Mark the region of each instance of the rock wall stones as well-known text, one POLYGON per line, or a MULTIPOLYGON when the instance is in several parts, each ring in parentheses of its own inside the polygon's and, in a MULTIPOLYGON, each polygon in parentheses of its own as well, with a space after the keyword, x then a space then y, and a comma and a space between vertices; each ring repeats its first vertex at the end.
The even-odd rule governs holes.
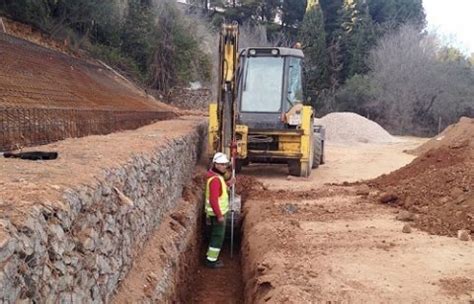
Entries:
POLYGON ((168 96, 159 99, 174 106, 177 106, 184 109, 191 109, 202 110, 207 111, 209 103, 213 101, 212 93, 210 89, 205 88, 197 89, 181 88, 177 87, 177 88, 172 89, 168 96))
POLYGON ((108 302, 112 294, 131 267, 132 261, 152 231, 160 225, 164 215, 176 206, 182 194, 183 185, 190 179, 195 163, 199 156, 205 134, 204 124, 200 124, 193 132, 169 142, 166 146, 147 154, 137 154, 128 161, 115 168, 105 169, 102 176, 97 176, 95 184, 78 185, 65 191, 61 200, 52 204, 41 204, 42 196, 38 194, 39 203, 20 216, 22 220, 18 221, 14 218, 0 218, 0 303, 20 303, 99 303, 108 302))

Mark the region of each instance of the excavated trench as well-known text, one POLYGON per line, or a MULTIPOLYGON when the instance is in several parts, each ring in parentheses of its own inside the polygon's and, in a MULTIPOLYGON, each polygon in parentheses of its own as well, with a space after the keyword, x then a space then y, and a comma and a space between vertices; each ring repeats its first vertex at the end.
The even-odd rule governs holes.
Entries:
POLYGON ((155 230, 138 256, 132 268, 112 299, 112 303, 243 303, 243 288, 241 272, 239 243, 237 243, 231 259, 230 252, 229 239, 227 239, 221 256, 226 266, 221 269, 208 269, 203 263, 207 247, 206 231, 202 217, 203 197, 202 186, 205 182, 205 169, 204 165, 197 165, 191 182, 184 187, 183 195, 178 206, 167 214, 159 228, 155 230))
MULTIPOLYGON (((163 121, 136 130, 106 135, 70 139, 34 148, 34 150, 59 152, 58 160, 34 161, 0 158, 0 303, 170 303, 242 303, 243 293, 238 251, 230 260, 227 247, 223 253, 226 268, 212 271, 201 266, 206 243, 202 235, 202 194, 204 167, 196 165, 204 151, 207 124, 202 117, 182 117, 172 120, 163 121)), ((7 91, 8 102, 14 104, 29 104, 34 100, 36 105, 68 107, 73 95, 74 107, 128 110, 168 110, 143 97, 142 93, 102 67, 64 55, 7 35, 0 35, 0 43, 11 73, 1 83, 7 91), (50 62, 45 66, 42 61, 45 53, 50 62)), ((28 138, 34 130, 26 130, 22 142, 28 138)), ((42 128, 41 133, 52 134, 54 130, 42 128)))
POLYGON ((203 236, 202 215, 202 196, 205 168, 197 163, 202 154, 206 135, 206 124, 197 118, 188 117, 154 124, 137 130, 101 136, 71 139, 41 147, 41 150, 53 150, 59 153, 58 160, 32 162, 16 159, 0 159, 1 174, 0 181, 0 303, 13 303, 21 301, 75 303, 177 303, 243 303, 243 294, 239 250, 235 251, 232 260, 227 246, 222 253, 226 267, 217 270, 204 268, 203 263, 206 242, 203 236))

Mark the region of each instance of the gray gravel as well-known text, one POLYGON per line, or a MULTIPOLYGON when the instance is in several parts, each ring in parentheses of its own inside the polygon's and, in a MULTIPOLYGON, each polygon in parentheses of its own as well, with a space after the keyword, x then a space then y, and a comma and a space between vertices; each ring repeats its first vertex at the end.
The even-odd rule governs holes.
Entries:
POLYGON ((326 141, 333 143, 347 144, 362 143, 391 143, 399 141, 390 134, 377 123, 355 113, 347 112, 333 112, 319 119, 315 119, 315 124, 323 125, 326 129, 326 141))

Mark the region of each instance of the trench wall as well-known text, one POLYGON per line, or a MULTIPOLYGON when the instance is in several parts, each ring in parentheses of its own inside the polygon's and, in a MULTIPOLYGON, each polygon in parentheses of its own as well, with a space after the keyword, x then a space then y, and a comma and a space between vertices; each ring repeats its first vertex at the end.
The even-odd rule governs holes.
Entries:
POLYGON ((154 232, 135 261, 130 271, 112 298, 111 303, 121 304, 126 303, 186 303, 190 302, 191 288, 197 283, 193 281, 195 272, 200 261, 201 248, 200 244, 202 236, 201 229, 203 201, 203 188, 205 172, 200 167, 198 169, 191 185, 186 185, 185 194, 178 207, 170 211, 161 224, 154 232))
MULTIPOLYGON (((196 161, 199 157, 205 136, 205 122, 189 121, 187 130, 167 137, 166 143, 154 148, 151 143, 139 153, 129 152, 107 168, 85 161, 81 164, 94 172, 88 182, 82 181, 68 187, 60 186, 57 197, 37 190, 37 195, 19 196, 34 201, 20 212, 15 211, 14 202, 21 206, 24 201, 10 197, 0 197, 0 208, 9 208, 2 215, 0 221, 0 303, 30 302, 51 303, 98 303, 109 302, 115 290, 131 268, 132 262, 153 230, 158 229, 165 215, 179 204, 184 184, 190 180, 196 161)), ((124 145, 124 138, 137 139, 138 135, 153 139, 161 125, 173 130, 172 124, 181 125, 180 121, 161 122, 147 131, 132 131, 115 139, 110 134, 108 144, 124 145)), ((14 184, 0 180, 0 190, 14 184)), ((114 150, 113 146, 101 152, 109 157, 114 150)), ((39 181, 47 186, 48 175, 39 181)), ((77 145, 82 146, 87 142, 87 138, 77 145)))

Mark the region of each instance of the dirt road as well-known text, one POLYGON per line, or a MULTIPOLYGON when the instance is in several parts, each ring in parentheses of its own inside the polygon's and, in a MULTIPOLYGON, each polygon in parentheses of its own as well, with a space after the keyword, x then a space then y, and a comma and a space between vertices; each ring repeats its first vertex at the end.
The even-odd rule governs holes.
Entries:
POLYGON ((288 175, 287 167, 283 165, 253 165, 244 169, 243 174, 254 176, 260 181, 264 183, 269 189, 302 190, 312 189, 323 185, 327 183, 341 183, 345 181, 350 182, 366 179, 370 179, 397 169, 412 161, 415 157, 402 151, 414 148, 426 141, 426 139, 407 137, 402 137, 398 143, 386 144, 358 144, 349 146, 339 144, 327 145, 325 159, 326 164, 313 171, 309 178, 299 178, 288 175))
POLYGON ((403 138, 399 143, 386 145, 328 146, 326 164, 313 172, 310 179, 287 177, 285 166, 250 167, 242 173, 254 176, 269 189, 260 194, 256 192, 246 203, 245 210, 246 216, 244 228, 245 240, 243 247, 243 277, 245 284, 245 298, 247 302, 288 303, 311 303, 331 301, 357 303, 361 302, 406 303, 472 303, 474 299, 474 248, 473 242, 462 242, 457 239, 432 235, 413 229, 412 233, 401 233, 405 223, 394 219, 400 210, 372 202, 374 194, 352 186, 329 186, 323 184, 349 182, 371 178, 394 170, 410 162, 414 157, 402 152, 423 143, 420 139, 403 138))

